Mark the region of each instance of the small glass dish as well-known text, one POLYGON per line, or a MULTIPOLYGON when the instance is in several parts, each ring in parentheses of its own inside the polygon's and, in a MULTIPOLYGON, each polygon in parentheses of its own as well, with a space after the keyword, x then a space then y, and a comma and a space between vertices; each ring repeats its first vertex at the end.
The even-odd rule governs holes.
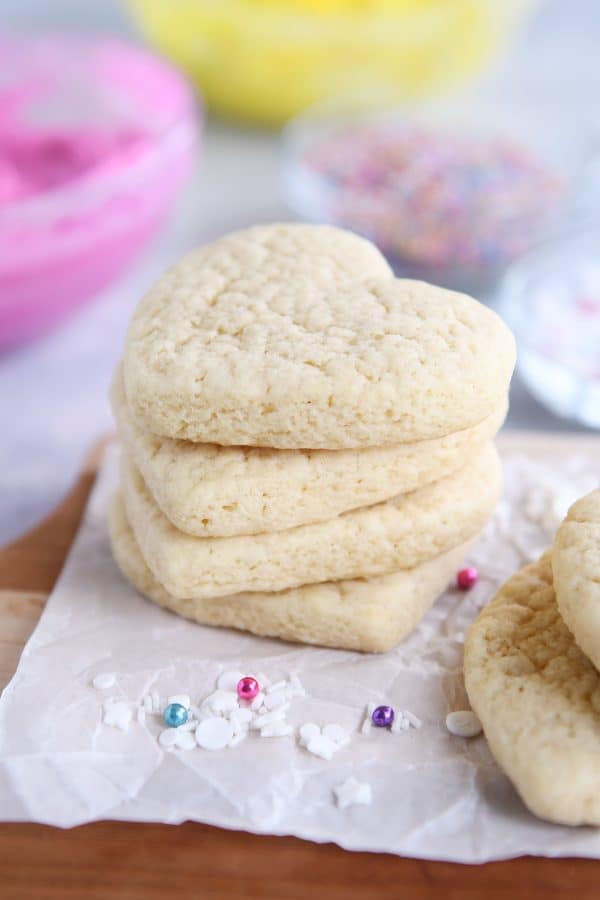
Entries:
POLYGON ((539 401, 560 417, 576 420, 591 428, 600 429, 600 230, 590 228, 554 239, 532 252, 510 268, 501 283, 498 298, 498 310, 515 334, 518 350, 518 371, 529 390, 539 401))
POLYGON ((293 121, 285 132, 284 186, 289 205, 300 217, 346 227, 373 240, 403 274, 466 289, 492 284, 506 266, 548 235, 559 220, 584 159, 584 145, 568 135, 558 136, 554 125, 544 123, 537 111, 472 98, 414 108, 370 111, 349 108, 337 112, 323 107, 293 121))
POLYGON ((44 332, 117 279, 159 230, 190 168, 198 136, 198 120, 194 95, 184 78, 167 63, 137 47, 113 38, 61 34, 29 37, 0 37, 0 349, 11 347, 44 332))

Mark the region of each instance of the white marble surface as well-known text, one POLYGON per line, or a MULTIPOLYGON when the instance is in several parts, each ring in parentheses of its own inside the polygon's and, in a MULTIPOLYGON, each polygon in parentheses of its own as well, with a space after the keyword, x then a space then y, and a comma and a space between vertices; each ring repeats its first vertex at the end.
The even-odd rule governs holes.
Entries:
MULTIPOLYGON (((112 427, 106 396, 110 373, 119 354, 128 316, 141 293, 166 266, 188 248, 234 228, 290 217, 282 200, 279 181, 279 142, 276 135, 210 122, 197 173, 166 230, 125 279, 49 336, 0 358, 0 407, 2 427, 0 442, 0 543, 10 540, 51 510, 68 488, 85 453, 97 437, 112 427)), ((489 80, 490 95, 528 97, 552 112, 560 129, 588 122, 596 103, 595 93, 600 80, 600 60, 597 49, 600 32, 600 8, 595 0, 547 0, 511 54, 489 80)), ((2 0, 0 27, 39 28, 52 25, 108 29, 131 34, 131 28, 117 4, 100 0, 2 0)), ((515 380, 509 426, 561 430, 575 426, 560 421, 541 408, 515 380)))

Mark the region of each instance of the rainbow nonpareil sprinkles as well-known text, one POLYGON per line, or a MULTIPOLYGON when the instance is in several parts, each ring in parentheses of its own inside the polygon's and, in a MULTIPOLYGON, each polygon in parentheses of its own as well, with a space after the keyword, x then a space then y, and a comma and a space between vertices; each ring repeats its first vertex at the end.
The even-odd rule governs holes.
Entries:
POLYGON ((398 259, 429 266, 480 268, 495 267, 523 253, 547 226, 549 219, 557 212, 566 184, 561 174, 548 167, 532 150, 510 139, 459 133, 412 123, 388 122, 342 126, 311 146, 301 157, 299 180, 306 183, 309 196, 321 195, 326 213, 332 222, 355 230, 375 241, 383 250, 398 259))

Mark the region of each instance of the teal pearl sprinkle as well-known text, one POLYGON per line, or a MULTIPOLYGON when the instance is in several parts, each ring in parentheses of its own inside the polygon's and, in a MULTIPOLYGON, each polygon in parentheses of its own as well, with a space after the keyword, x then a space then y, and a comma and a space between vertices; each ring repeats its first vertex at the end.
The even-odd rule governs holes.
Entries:
POLYGON ((169 727, 175 728, 185 724, 188 719, 188 711, 185 706, 179 703, 170 703, 165 709, 163 715, 164 722, 169 727))

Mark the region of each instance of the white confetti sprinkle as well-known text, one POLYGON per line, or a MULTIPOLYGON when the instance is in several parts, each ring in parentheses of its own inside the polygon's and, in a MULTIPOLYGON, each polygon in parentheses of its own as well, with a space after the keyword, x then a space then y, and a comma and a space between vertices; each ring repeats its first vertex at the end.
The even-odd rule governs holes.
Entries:
POLYGON ((179 726, 177 730, 181 732, 190 732, 194 731, 198 724, 198 721, 190 717, 185 723, 179 726))
POLYGON ((331 760, 338 748, 337 744, 322 734, 319 734, 312 737, 305 746, 308 751, 314 755, 327 760, 331 760))
POLYGON ((258 711, 263 705, 265 696, 263 692, 259 690, 259 692, 253 700, 250 705, 250 709, 254 711, 258 711))
POLYGON ((92 683, 94 688, 101 690, 109 689, 115 685, 116 681, 116 677, 114 673, 108 672, 100 673, 95 676, 92 683))
POLYGON ((254 715, 250 709, 246 708, 238 708, 230 712, 229 719, 233 725, 236 732, 247 728, 247 727, 253 719, 254 715))
POLYGON ((353 805, 370 805, 372 801, 372 792, 371 785, 364 782, 360 782, 351 775, 344 783, 334 788, 334 791, 339 809, 344 809, 353 805))
POLYGON ((276 721, 279 721, 285 718, 285 713, 289 707, 289 703, 285 703, 284 705, 280 706, 276 709, 257 716, 253 719, 251 724, 253 729, 258 730, 276 721))
POLYGON ((161 710, 161 706, 160 699, 159 695, 157 691, 152 691, 151 695, 153 707, 153 711, 158 714, 161 710))
POLYGON ((177 703, 183 706, 189 710, 191 703, 189 695, 185 694, 177 694, 169 696, 167 700, 167 704, 177 703))
POLYGON ((448 714, 446 718, 446 726, 449 732, 456 736, 465 738, 474 737, 480 734, 482 730, 482 726, 478 718, 474 712, 470 710, 457 710, 448 714))
POLYGON ((288 682, 285 680, 281 680, 273 684, 266 687, 266 693, 269 694, 285 689, 288 685, 288 682))
POLYGON ((132 717, 132 711, 125 702, 111 700, 103 704, 104 714, 103 718, 104 724, 117 728, 125 732, 128 730, 132 717))
POLYGON ((271 684, 270 679, 264 673, 260 672, 256 675, 256 679, 261 687, 262 689, 268 688, 271 684))
POLYGON ((302 725, 299 731, 300 742, 302 746, 306 747, 309 741, 316 736, 320 735, 321 731, 319 727, 314 723, 309 722, 302 725))
POLYGON ((285 704, 287 700, 287 692, 279 691, 266 696, 264 701, 264 705, 267 710, 272 710, 285 704))
POLYGON ((234 736, 234 729, 232 723, 226 719, 217 717, 204 719, 198 726, 195 733, 196 743, 205 750, 220 750, 227 746, 234 736))
POLYGON ((183 731, 179 728, 175 729, 177 733, 176 737, 175 746, 180 749, 185 750, 190 750, 196 748, 196 738, 190 731, 183 731))
POLYGON ((408 710, 404 710, 402 713, 403 717, 409 722, 410 726, 416 729, 421 728, 423 723, 418 717, 408 710))
POLYGON ((217 690, 208 696, 203 702, 202 707, 207 708, 214 714, 225 714, 230 712, 238 707, 238 698, 237 693, 230 691, 217 690))
POLYGON ((369 703, 366 708, 365 715, 360 731, 364 736, 370 733, 372 726, 372 714, 376 707, 375 703, 369 703))
POLYGON ((145 724, 145 720, 146 714, 144 707, 143 706, 138 708, 136 716, 137 720, 137 722, 141 725, 145 724))
POLYGON ((222 673, 217 680, 217 689, 229 692, 235 692, 237 689, 237 684, 244 676, 244 674, 238 671, 230 670, 222 673))
POLYGON ((167 748, 175 746, 177 739, 177 735, 178 729, 174 728, 167 728, 161 732, 158 738, 159 744, 164 747, 167 748))
POLYGON ((404 725, 405 721, 401 713, 395 715, 395 717, 390 728, 392 733, 397 734, 404 730, 404 725))

